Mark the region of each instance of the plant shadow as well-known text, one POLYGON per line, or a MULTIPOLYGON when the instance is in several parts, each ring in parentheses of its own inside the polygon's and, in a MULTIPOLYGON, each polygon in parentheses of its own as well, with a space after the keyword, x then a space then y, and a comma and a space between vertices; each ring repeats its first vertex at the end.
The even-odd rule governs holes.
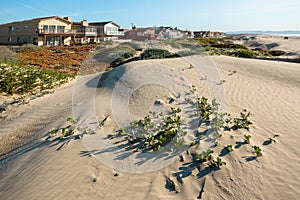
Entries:
POLYGON ((269 140, 267 140, 263 142, 263 146, 267 146, 271 144, 273 142, 269 140))
POLYGON ((244 142, 236 142, 235 150, 236 149, 237 149, 241 147, 241 146, 247 144, 244 142))
POLYGON ((255 156, 249 156, 244 159, 248 162, 252 162, 250 161, 256 160, 257 157, 255 156))
POLYGON ((221 151, 219 155, 221 157, 222 157, 228 154, 229 152, 229 151, 225 146, 221 151))

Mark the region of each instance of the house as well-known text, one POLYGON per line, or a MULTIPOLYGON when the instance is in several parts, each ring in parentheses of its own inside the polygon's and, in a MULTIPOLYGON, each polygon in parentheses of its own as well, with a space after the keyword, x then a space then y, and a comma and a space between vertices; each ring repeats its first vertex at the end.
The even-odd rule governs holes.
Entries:
POLYGON ((81 44, 86 43, 96 43, 100 42, 100 38, 98 36, 98 27, 96 26, 92 26, 86 21, 88 20, 83 20, 80 22, 72 22, 71 26, 72 38, 72 44, 76 44, 81 43, 81 44))
POLYGON ((121 30, 119 25, 112 21, 109 21, 105 22, 93 22, 88 24, 95 27, 97 27, 98 35, 101 38, 99 39, 105 41, 110 40, 116 40, 124 37, 124 32, 121 30))
POLYGON ((155 32, 155 28, 136 28, 136 26, 133 26, 132 29, 125 32, 125 39, 129 39, 143 41, 153 40, 157 39, 157 35, 158 36, 155 32))
POLYGON ((52 16, 50 17, 38 18, 30 20, 15 22, 0 25, 0 43, 9 45, 12 44, 16 45, 19 44, 25 44, 29 43, 41 46, 44 45, 69 45, 71 40, 71 22, 66 19, 56 16, 52 16))
POLYGON ((181 30, 176 27, 175 28, 171 27, 165 27, 161 26, 158 28, 156 28, 156 32, 158 35, 157 39, 163 40, 170 39, 187 38, 194 38, 193 33, 192 31, 185 31, 181 30))
POLYGON ((225 34, 223 32, 219 32, 205 31, 194 31, 193 33, 195 38, 206 38, 204 37, 213 38, 220 38, 224 37, 225 34))
POLYGON ((29 43, 42 46, 68 45, 78 43, 91 43, 103 41, 108 40, 114 40, 120 37, 124 37, 124 32, 120 31, 120 26, 112 21, 104 22, 98 22, 88 23, 87 20, 83 20, 80 22, 72 22, 70 17, 66 17, 62 18, 58 16, 51 16, 49 17, 39 18, 28 20, 9 23, 0 25, 0 44, 11 45, 20 45, 29 43))

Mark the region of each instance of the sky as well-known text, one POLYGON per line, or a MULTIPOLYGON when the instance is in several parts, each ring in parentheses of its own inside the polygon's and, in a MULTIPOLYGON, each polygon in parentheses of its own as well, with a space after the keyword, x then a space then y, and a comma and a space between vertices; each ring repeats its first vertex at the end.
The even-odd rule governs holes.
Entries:
POLYGON ((157 26, 171 26, 191 30, 231 31, 255 31, 259 30, 263 31, 272 30, 300 30, 300 0, 201 0, 74 0, 70 1, 66 0, 0 0, 0 24, 5 23, 41 17, 52 16, 70 16, 73 21, 80 21, 84 18, 90 22, 101 21, 114 21, 123 28, 130 28, 132 23, 138 27, 157 26))

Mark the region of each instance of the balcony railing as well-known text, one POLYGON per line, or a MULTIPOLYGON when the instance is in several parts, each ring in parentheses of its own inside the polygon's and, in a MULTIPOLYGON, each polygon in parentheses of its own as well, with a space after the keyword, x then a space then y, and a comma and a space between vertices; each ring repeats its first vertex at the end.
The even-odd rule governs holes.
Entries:
POLYGON ((78 35, 82 34, 89 35, 96 35, 99 33, 95 32, 86 32, 75 30, 65 29, 61 30, 57 29, 39 29, 38 33, 41 34, 47 34, 54 35, 52 34, 62 35, 60 34, 67 35, 78 35))
POLYGON ((107 35, 111 35, 120 36, 124 35, 124 32, 118 31, 105 31, 106 36, 107 35))

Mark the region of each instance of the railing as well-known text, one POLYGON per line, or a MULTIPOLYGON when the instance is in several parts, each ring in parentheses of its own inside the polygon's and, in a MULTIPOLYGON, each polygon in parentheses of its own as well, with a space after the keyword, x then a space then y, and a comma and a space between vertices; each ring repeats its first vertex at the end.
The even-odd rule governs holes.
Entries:
POLYGON ((56 35, 65 34, 76 35, 83 34, 92 35, 96 35, 99 33, 95 32, 84 32, 76 30, 65 29, 61 30, 55 29, 39 29, 38 33, 41 34, 58 34, 56 35))
POLYGON ((120 35, 118 36, 124 35, 124 32, 116 31, 105 31, 105 34, 108 35, 120 35))

